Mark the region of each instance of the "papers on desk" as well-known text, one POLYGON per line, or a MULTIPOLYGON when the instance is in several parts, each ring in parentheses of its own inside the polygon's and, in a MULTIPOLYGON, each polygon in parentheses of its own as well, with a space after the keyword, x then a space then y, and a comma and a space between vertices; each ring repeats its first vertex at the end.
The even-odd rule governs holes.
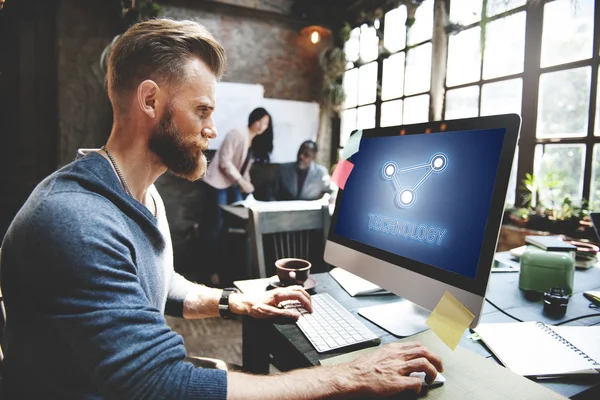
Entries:
POLYGON ((232 203, 231 205, 255 209, 262 211, 287 211, 321 209, 323 205, 328 205, 329 203, 328 198, 324 197, 320 199, 312 201, 297 200, 285 201, 260 201, 255 199, 251 193, 246 198, 246 199, 232 203))
POLYGON ((520 265, 519 258, 515 257, 512 251, 504 251, 495 253, 493 266, 490 272, 520 272, 520 265))
POLYGON ((598 374, 600 370, 600 326, 587 327, 575 326, 550 326, 540 322, 521 322, 517 323, 501 323, 481 324, 474 329, 481 339, 506 367, 519 375, 542 378, 559 377, 567 375, 577 375, 598 374))
POLYGON ((372 295, 389 294, 390 292, 376 285, 341 268, 334 268, 329 273, 348 293, 351 296, 359 296, 372 295))

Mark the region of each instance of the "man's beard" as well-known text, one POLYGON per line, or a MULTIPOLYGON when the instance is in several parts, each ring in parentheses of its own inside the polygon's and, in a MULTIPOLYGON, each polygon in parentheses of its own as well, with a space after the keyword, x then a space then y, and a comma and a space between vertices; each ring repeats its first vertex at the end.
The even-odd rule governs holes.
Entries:
POLYGON ((172 120, 172 113, 168 109, 161 120, 151 133, 149 141, 149 149, 157 155, 166 167, 179 177, 190 181, 194 181, 203 177, 206 171, 207 161, 200 144, 194 141, 186 142, 182 134, 172 120))

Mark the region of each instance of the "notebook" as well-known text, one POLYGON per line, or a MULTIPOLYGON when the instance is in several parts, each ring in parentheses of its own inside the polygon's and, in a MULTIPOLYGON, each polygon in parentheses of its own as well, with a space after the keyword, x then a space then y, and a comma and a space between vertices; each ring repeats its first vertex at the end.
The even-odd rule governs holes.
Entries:
POLYGON ((576 251, 577 247, 569 243, 564 241, 558 236, 526 236, 525 239, 526 243, 528 243, 547 251, 576 251))
POLYGON ((389 294, 390 292, 372 283, 341 268, 333 268, 329 273, 348 293, 351 296, 377 295, 382 294, 389 294))
POLYGON ((587 327, 577 326, 550 326, 540 322, 518 322, 516 323, 500 323, 480 324, 474 329, 481 339, 505 366, 514 372, 523 376, 545 378, 579 374, 600 374, 600 326, 587 327))

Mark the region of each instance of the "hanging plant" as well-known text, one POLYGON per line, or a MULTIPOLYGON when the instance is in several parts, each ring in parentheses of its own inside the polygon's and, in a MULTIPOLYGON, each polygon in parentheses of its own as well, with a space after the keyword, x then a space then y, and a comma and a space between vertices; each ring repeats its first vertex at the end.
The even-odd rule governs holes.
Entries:
POLYGON ((319 63, 323 72, 323 85, 321 91, 321 97, 324 105, 335 111, 339 111, 345 99, 345 95, 342 83, 343 76, 345 72, 347 61, 345 53, 343 49, 338 47, 334 47, 324 50, 319 57, 319 63))
POLYGON ((122 15, 127 27, 144 20, 158 17, 162 13, 162 8, 152 0, 121 0, 122 8, 122 15))
MULTIPOLYGON (((162 9, 160 5, 151 0, 143 0, 139 1, 133 0, 122 0, 122 16, 125 23, 126 29, 135 24, 142 21, 160 16, 162 9)), ((111 50, 117 41, 121 36, 121 34, 117 34, 112 40, 103 50, 100 57, 100 67, 103 72, 105 77, 104 81, 105 89, 107 86, 107 79, 106 79, 108 64, 108 59, 111 50)))

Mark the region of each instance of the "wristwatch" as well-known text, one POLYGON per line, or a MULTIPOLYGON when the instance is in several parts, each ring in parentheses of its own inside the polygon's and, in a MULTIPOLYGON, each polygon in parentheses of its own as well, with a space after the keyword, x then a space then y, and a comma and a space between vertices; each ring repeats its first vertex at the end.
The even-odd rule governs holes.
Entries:
POLYGON ((219 302, 219 306, 218 307, 220 316, 225 319, 230 319, 234 318, 234 314, 231 311, 229 305, 229 296, 233 293, 240 293, 239 289, 233 288, 225 288, 222 292, 219 302))

